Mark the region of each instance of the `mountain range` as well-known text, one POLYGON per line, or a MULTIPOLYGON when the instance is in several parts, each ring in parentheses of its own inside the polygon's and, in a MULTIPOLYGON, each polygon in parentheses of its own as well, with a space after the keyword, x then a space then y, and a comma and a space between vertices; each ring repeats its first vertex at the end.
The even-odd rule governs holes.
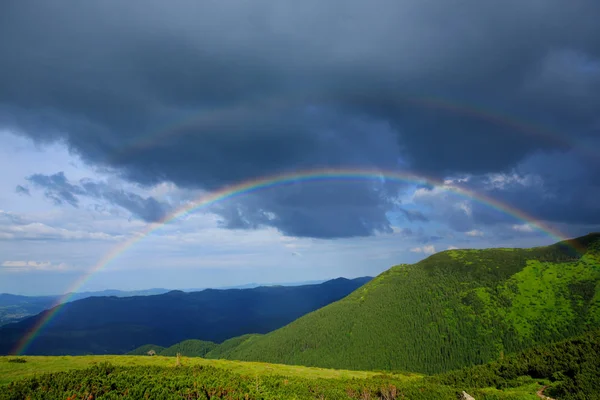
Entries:
MULTIPOLYGON (((27 350, 27 354, 57 355, 70 354, 122 354, 146 343, 154 343, 161 346, 168 346, 189 338, 218 342, 247 333, 265 333, 281 327, 303 315, 344 297, 371 279, 370 277, 352 279, 339 278, 319 284, 295 286, 265 286, 249 289, 208 289, 197 292, 172 291, 158 295, 123 297, 90 297, 64 304, 27 350)), ((18 322, 0 327, 0 354, 7 354, 13 350, 21 339, 53 310, 52 309, 18 322)))
MULTIPOLYGON (((111 296, 122 297, 143 296, 163 294, 173 290, 164 288, 153 288, 141 290, 122 290, 110 289, 97 291, 74 292, 61 295, 31 296, 18 295, 6 293, 0 293, 0 326, 19 321, 27 317, 35 315, 60 303, 69 302, 91 297, 102 297, 111 296)), ((263 286, 298 286, 323 283, 327 280, 314 280, 310 281, 262 284, 258 283, 251 283, 233 286, 224 286, 215 289, 248 289, 263 286)), ((209 289, 208 288, 197 288, 181 289, 181 291, 188 292, 194 292, 209 289)))

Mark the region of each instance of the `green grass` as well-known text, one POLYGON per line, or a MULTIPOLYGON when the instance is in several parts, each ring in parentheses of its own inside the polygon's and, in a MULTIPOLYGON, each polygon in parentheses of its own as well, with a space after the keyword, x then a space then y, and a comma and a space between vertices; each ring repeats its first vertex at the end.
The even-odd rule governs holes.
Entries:
POLYGON ((547 385, 546 394, 562 399, 599 398, 600 394, 596 382, 600 381, 600 329, 571 339, 533 348, 507 356, 490 363, 431 376, 415 374, 394 374, 371 371, 350 371, 296 366, 183 357, 179 367, 174 357, 154 356, 19 356, 20 363, 13 357, 0 357, 0 399, 51 399, 78 398, 135 399, 139 398, 190 399, 357 399, 455 399, 463 390, 479 399, 535 399, 537 390, 547 385))
MULTIPOLYGON (((84 369, 105 362, 118 366, 146 366, 169 367, 175 366, 176 361, 175 357, 159 356, 100 355, 91 355, 87 356, 19 356, 27 363, 13 363, 9 362, 15 356, 0 356, 0 386, 13 381, 46 373, 84 369)), ((273 375, 292 376, 313 379, 319 378, 328 379, 349 379, 353 378, 362 379, 370 378, 379 375, 380 372, 339 370, 257 362, 246 362, 223 360, 210 360, 197 357, 182 357, 182 364, 186 366, 211 366, 228 370, 242 375, 273 375)), ((418 374, 393 374, 394 378, 401 380, 412 380, 419 379, 424 375, 418 374)))
MULTIPOLYGON (((391 399, 399 398, 424 399, 455 399, 464 388, 446 385, 417 374, 385 374, 369 371, 351 371, 249 362, 240 362, 182 357, 182 367, 176 367, 174 357, 152 356, 25 356, 26 363, 9 363, 13 357, 0 357, 0 399, 13 399, 22 398, 41 399, 88 398, 91 393, 97 398, 176 398, 287 399, 349 399, 382 398, 385 394, 391 399)), ((484 388, 469 388, 468 392, 480 399, 535 399, 535 393, 541 386, 529 379, 521 385, 500 390, 492 387, 484 388)))

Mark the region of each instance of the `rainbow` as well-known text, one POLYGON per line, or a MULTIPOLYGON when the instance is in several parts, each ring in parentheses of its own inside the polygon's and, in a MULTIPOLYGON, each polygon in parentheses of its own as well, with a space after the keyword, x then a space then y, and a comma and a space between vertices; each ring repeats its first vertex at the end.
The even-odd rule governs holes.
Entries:
POLYGON ((360 169, 317 169, 299 171, 264 177, 257 178, 223 188, 217 191, 209 193, 186 205, 165 217, 160 221, 151 224, 144 230, 115 247, 109 252, 83 276, 73 284, 67 294, 60 298, 54 307, 44 313, 36 323, 19 342, 12 353, 19 355, 24 353, 34 340, 57 314, 74 293, 96 273, 102 269, 138 242, 163 226, 190 213, 207 207, 219 202, 274 187, 302 182, 341 180, 384 180, 404 183, 423 184, 436 187, 441 189, 481 203, 524 222, 558 241, 566 240, 561 233, 517 209, 489 197, 452 184, 448 184, 438 179, 425 177, 403 172, 360 169))
MULTIPOLYGON (((598 157, 597 153, 589 148, 581 145, 571 138, 556 131, 508 116, 501 113, 489 111, 482 108, 440 98, 419 96, 405 96, 398 99, 398 103, 426 108, 446 111, 487 122, 494 125, 503 126, 512 130, 547 142, 562 149, 572 149, 586 157, 598 157)), ((170 136, 179 135, 185 136, 194 132, 189 128, 200 127, 211 127, 223 121, 228 121, 249 112, 242 105, 229 109, 208 110, 204 112, 195 112, 186 118, 180 119, 173 123, 165 125, 159 130, 145 134, 142 138, 138 138, 115 154, 113 161, 118 161, 134 152, 150 148, 170 136)), ((283 101, 276 99, 264 99, 261 104, 267 109, 280 110, 286 107, 306 105, 307 100, 303 103, 298 99, 283 101)), ((256 102, 251 104, 255 106, 256 102)))

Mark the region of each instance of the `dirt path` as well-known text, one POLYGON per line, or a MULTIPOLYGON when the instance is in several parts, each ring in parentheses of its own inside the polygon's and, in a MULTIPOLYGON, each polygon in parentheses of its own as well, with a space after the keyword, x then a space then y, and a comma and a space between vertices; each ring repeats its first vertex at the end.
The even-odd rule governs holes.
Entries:
POLYGON ((543 386, 541 389, 536 392, 537 396, 541 399, 548 400, 556 400, 552 398, 544 395, 544 390, 549 386, 543 386))

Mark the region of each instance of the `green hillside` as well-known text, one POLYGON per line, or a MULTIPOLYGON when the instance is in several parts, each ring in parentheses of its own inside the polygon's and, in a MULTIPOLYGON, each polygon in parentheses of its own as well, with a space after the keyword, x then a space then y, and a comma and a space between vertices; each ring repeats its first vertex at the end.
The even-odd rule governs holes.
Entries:
POLYGON ((217 346, 217 344, 209 341, 205 341, 193 339, 189 339, 191 340, 186 340, 164 349, 158 354, 162 356, 175 356, 179 353, 184 356, 189 357, 202 357, 217 346))
POLYGON ((441 374, 427 379, 441 384, 469 389, 483 387, 495 387, 500 389, 520 386, 530 378, 551 380, 544 394, 560 399, 596 399, 600 398, 600 339, 600 331, 596 330, 574 338, 559 342, 538 346, 487 364, 441 374))
POLYGON ((260 334, 247 334, 229 339, 220 344, 212 342, 193 339, 183 341, 175 344, 167 348, 151 344, 143 345, 125 354, 128 355, 148 355, 149 350, 155 350, 155 355, 166 356, 175 356, 180 352, 182 356, 191 357, 202 357, 210 359, 227 359, 230 353, 241 344, 256 337, 263 336, 260 334))
POLYGON ((240 345, 250 340, 253 340, 258 337, 263 336, 260 334, 248 334, 240 336, 229 339, 218 345, 208 352, 203 357, 211 359, 227 359, 231 353, 233 351, 240 345))
POLYGON ((309 314, 273 332, 242 343, 229 353, 229 359, 251 360, 332 368, 397 370, 435 373, 488 362, 509 353, 574 336, 600 326, 600 234, 593 234, 571 241, 584 255, 562 242, 551 246, 527 249, 452 250, 438 253, 416 264, 395 266, 343 299, 309 314))
POLYGON ((151 344, 147 344, 139 347, 130 352, 127 353, 127 355, 148 355, 148 351, 154 350, 155 354, 160 354, 165 348, 161 346, 151 344))

